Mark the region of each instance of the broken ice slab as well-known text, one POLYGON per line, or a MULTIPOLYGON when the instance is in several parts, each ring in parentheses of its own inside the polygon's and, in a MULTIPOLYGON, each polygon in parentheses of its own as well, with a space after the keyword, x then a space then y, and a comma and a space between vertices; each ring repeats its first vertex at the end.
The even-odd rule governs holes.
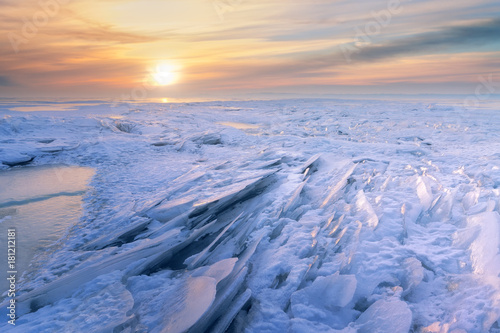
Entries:
POLYGON ((37 139, 37 142, 44 144, 49 144, 56 140, 55 138, 43 138, 41 139, 37 139))
POLYGON ((483 212, 489 212, 494 211, 497 204, 495 200, 489 200, 485 202, 479 202, 470 208, 467 213, 469 215, 474 215, 479 214, 483 212))
POLYGON ((355 205, 357 212, 360 216, 360 220, 364 222, 364 224, 373 229, 377 227, 379 220, 372 206, 366 197, 363 190, 361 190, 356 194, 355 201, 355 205))
POLYGON ((193 195, 191 196, 184 197, 177 199, 164 201, 147 212, 146 214, 150 217, 161 222, 167 222, 191 209, 197 198, 193 195))
POLYGON ((205 232, 204 228, 200 228, 188 234, 177 229, 170 230, 154 240, 144 240, 134 248, 118 254, 105 257, 81 268, 77 268, 56 280, 48 284, 34 290, 21 295, 17 298, 18 310, 19 315, 27 313, 66 297, 70 296, 77 287, 105 273, 116 270, 123 270, 125 279, 130 276, 148 273, 155 270, 158 266, 167 261, 176 253, 188 245, 205 232))
MULTIPOLYGON (((110 246, 114 246, 119 245, 133 241, 136 236, 137 236, 147 229, 148 225, 151 223, 151 219, 140 217, 134 216, 138 219, 132 223, 128 226, 122 229, 117 232, 107 234, 85 245, 83 249, 87 251, 92 250, 99 250, 110 246)), ((123 217, 122 214, 118 214, 119 217, 123 217)))
POLYGON ((242 216, 243 212, 242 212, 230 223, 226 226, 208 246, 193 258, 188 258, 190 259, 186 262, 187 264, 187 269, 192 269, 202 264, 208 255, 209 252, 213 250, 218 242, 225 234, 231 226, 233 226, 239 219, 241 223, 240 217, 242 216))
POLYGON ((302 165, 299 170, 301 171, 299 172, 305 175, 303 176, 307 176, 309 174, 305 174, 305 171, 309 169, 309 173, 311 173, 315 168, 318 161, 321 156, 321 154, 319 153, 317 154, 316 154, 310 158, 304 163, 302 165))
POLYGON ((390 300, 381 299, 372 304, 366 311, 362 313, 356 321, 354 325, 357 329, 357 333, 368 333, 409 332, 412 321, 412 313, 408 305, 404 302, 398 299, 388 299, 390 300))
POLYGON ((284 216, 289 212, 293 211, 296 207, 299 201, 301 193, 309 178, 307 178, 307 179, 300 183, 297 187, 285 206, 281 212, 280 217, 284 216))
POLYGON ((167 312, 164 315, 164 319, 161 332, 178 333, 186 332, 191 327, 209 310, 215 298, 216 292, 216 280, 210 277, 201 276, 199 277, 188 277, 181 287, 175 291, 168 300, 169 304, 166 308, 167 312))
POLYGON ((471 191, 465 194, 461 202, 464 210, 466 212, 473 206, 477 203, 481 192, 480 189, 475 188, 471 191))
POLYGON ((469 246, 473 269, 475 274, 499 276, 500 272, 500 215, 496 212, 487 212, 468 217, 467 222, 468 227, 480 229, 476 237, 469 246))
POLYGON ((356 228, 353 233, 349 241, 349 244, 345 247, 348 248, 344 251, 348 253, 347 260, 347 265, 351 264, 353 258, 357 252, 357 247, 358 249, 360 235, 363 224, 359 221, 356 221, 355 224, 356 224, 356 228))
POLYGON ((347 185, 347 181, 348 179, 352 174, 357 165, 358 164, 352 164, 349 168, 342 173, 339 174, 339 178, 334 180, 335 184, 331 188, 327 196, 322 203, 320 207, 323 208, 331 202, 334 197, 336 197, 337 193, 343 188, 347 185))
POLYGON ((223 316, 225 312, 231 305, 237 294, 238 294, 242 287, 248 272, 248 267, 243 267, 239 272, 233 271, 232 276, 234 277, 228 277, 230 281, 226 286, 217 290, 217 294, 213 304, 193 326, 189 328, 188 332, 192 333, 201 332, 205 332, 219 317, 223 316))
POLYGON ((271 176, 277 172, 274 170, 263 173, 261 176, 235 183, 218 190, 219 193, 205 199, 197 202, 193 205, 193 209, 189 216, 191 218, 196 217, 202 214, 218 214, 237 202, 243 201, 259 194, 271 183, 270 175, 271 176))
POLYGON ((204 266, 197 269, 193 271, 191 275, 194 277, 199 276, 208 276, 216 279, 217 283, 221 282, 223 280, 229 276, 234 269, 235 265, 238 261, 238 258, 227 258, 229 259, 224 259, 217 262, 209 266, 204 266))
POLYGON ((430 209, 433 200, 432 191, 428 183, 428 180, 424 177, 418 177, 416 183, 416 191, 425 212, 426 211, 430 209))
POLYGON ((226 331, 236 316, 246 305, 250 303, 252 293, 250 289, 246 289, 243 293, 235 298, 230 307, 217 321, 213 327, 210 331, 214 333, 222 332, 226 332, 226 331))
POLYGON ((25 154, 12 150, 1 150, 0 153, 0 162, 8 166, 12 167, 14 166, 27 164, 31 162, 34 158, 35 157, 25 154))
POLYGON ((301 304, 306 304, 312 307, 325 310, 326 311, 330 311, 338 307, 345 307, 353 298, 357 285, 357 281, 355 275, 340 275, 338 271, 336 273, 325 277, 321 276, 315 279, 313 283, 309 286, 293 293, 291 299, 291 305, 292 313, 297 317, 301 317, 301 314, 296 305, 301 304))
MULTIPOLYGON (((338 229, 340 225, 343 221, 345 217, 345 214, 342 214, 338 219, 333 225, 331 229, 328 233, 328 236, 332 236, 338 229)), ((333 221, 333 218, 332 219, 333 221)))
POLYGON ((404 275, 401 279, 401 285, 403 289, 403 296, 405 296, 413 291, 413 289, 421 283, 424 277, 424 269, 420 260, 414 257, 410 257, 405 259, 402 265, 404 269, 404 275))
POLYGON ((283 158, 277 158, 279 159, 275 159, 264 161, 260 163, 256 163, 251 165, 253 169, 265 169, 275 167, 279 167, 283 161, 283 158))
POLYGON ((330 216, 326 221, 321 228, 322 230, 326 230, 331 224, 335 216, 336 212, 334 210, 331 214, 330 212, 330 216))
MULTIPOLYGON (((189 320, 189 325, 183 325, 184 331, 191 332, 204 332, 217 321, 216 325, 227 326, 231 321, 239 310, 248 302, 250 296, 248 291, 242 289, 248 270, 248 261, 253 254, 263 235, 262 235, 240 255, 240 259, 234 258, 230 258, 222 260, 210 266, 201 267, 195 270, 191 274, 191 278, 211 278, 215 281, 216 289, 215 298, 211 292, 212 286, 207 286, 211 300, 209 307, 198 308, 193 304, 185 304, 183 299, 178 300, 186 311, 169 311, 165 319, 168 322, 178 322, 183 320, 185 314, 189 314, 191 305, 194 307, 196 320, 189 320)), ((191 291, 183 289, 185 293, 191 291)), ((200 293, 205 293, 205 290, 201 290, 200 293)), ((161 330, 167 332, 171 330, 161 330)))
POLYGON ((191 138, 192 141, 198 144, 211 145, 217 145, 222 143, 221 139, 221 135, 217 133, 211 133, 207 132, 200 135, 195 136, 191 138))
POLYGON ((214 220, 217 216, 233 205, 251 198, 257 195, 267 187, 272 181, 269 177, 274 174, 276 170, 270 171, 262 172, 260 176, 236 183, 214 190, 215 194, 202 200, 195 200, 195 196, 189 196, 173 200, 166 200, 148 211, 146 211, 146 215, 161 222, 167 223, 165 226, 151 232, 147 237, 155 237, 165 231, 178 226, 185 226, 191 229, 202 226, 209 222, 214 220))
POLYGON ((431 216, 433 220, 438 221, 449 221, 452 209, 454 202, 453 194, 449 191, 445 191, 445 193, 441 193, 434 201, 429 211, 431 216))
POLYGON ((156 141, 151 143, 151 145, 158 147, 161 147, 169 145, 173 145, 178 142, 176 141, 164 140, 166 141, 160 140, 162 141, 156 141))
POLYGON ((54 153, 58 152, 72 150, 77 148, 81 145, 78 141, 77 143, 64 144, 49 144, 45 145, 38 149, 42 152, 49 153, 54 153))
POLYGON ((150 196, 145 200, 136 203, 135 207, 135 211, 142 215, 147 213, 151 209, 159 205, 165 201, 169 202, 169 198, 178 193, 182 193, 187 191, 193 187, 196 181, 206 175, 206 172, 197 170, 197 167, 194 168, 182 175, 171 181, 168 188, 159 193, 150 196))
POLYGON ((237 258, 230 258, 219 262, 212 265, 203 267, 195 271, 181 283, 181 287, 176 290, 173 295, 166 300, 164 317, 161 332, 178 333, 187 331, 209 312, 217 298, 217 285, 233 271, 237 258))

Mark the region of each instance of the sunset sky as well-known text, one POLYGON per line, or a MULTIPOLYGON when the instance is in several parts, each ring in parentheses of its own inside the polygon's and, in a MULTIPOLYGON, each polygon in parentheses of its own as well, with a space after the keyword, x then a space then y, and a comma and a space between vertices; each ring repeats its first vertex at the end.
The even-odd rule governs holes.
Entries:
POLYGON ((78 97, 87 98, 132 95, 139 97, 173 97, 228 96, 267 93, 336 94, 422 93, 461 94, 473 93, 482 76, 500 82, 500 4, 498 0, 411 1, 383 0, 360 1, 220 0, 44 0, 38 1, 0 0, 0 97, 78 97))

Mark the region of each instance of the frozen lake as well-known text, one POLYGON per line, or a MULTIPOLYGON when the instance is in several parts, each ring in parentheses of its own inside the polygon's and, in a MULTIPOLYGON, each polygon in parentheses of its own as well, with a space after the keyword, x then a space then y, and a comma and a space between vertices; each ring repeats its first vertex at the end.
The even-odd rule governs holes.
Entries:
MULTIPOLYGON (((19 219, 18 238, 32 234, 39 241, 62 239, 27 280, 20 281, 14 332, 115 332, 339 332, 437 332, 500 333, 500 109, 491 99, 484 108, 466 109, 461 101, 343 100, 279 100, 238 102, 101 104, 73 105, 74 111, 51 111, 51 104, 24 103, 29 109, 0 108, 0 169, 4 169, 1 187, 13 192, 2 191, 3 228, 19 219), (70 164, 93 168, 13 167, 21 163, 31 165, 70 164), (91 190, 82 196, 87 181, 92 176, 91 190), (79 227, 68 229, 70 214, 79 227)), ((20 249, 41 248, 30 241, 20 249)), ((0 316, 5 316, 6 303, 0 304, 0 316)), ((20 100, 14 107, 24 107, 20 100)))
MULTIPOLYGON (((64 235, 66 229, 77 222, 82 212, 82 196, 87 188, 87 184, 94 173, 92 168, 57 165, 49 165, 33 167, 28 166, 0 172, 0 229, 2 235, 7 235, 7 228, 15 228, 17 232, 16 243, 16 251, 17 277, 20 278, 23 272, 29 269, 30 263, 35 255, 41 254, 50 249, 52 244, 64 235)), ((0 286, 2 293, 7 289, 6 270, 1 270, 0 286)), ((0 256, 0 267, 7 267, 7 256, 0 256)), ((5 253, 7 240, 4 236, 0 241, 1 246, 5 253)))

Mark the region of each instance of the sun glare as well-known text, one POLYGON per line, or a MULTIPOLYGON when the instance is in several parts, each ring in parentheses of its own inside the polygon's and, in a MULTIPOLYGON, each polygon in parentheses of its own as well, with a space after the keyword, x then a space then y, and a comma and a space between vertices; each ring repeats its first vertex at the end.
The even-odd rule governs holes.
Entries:
POLYGON ((156 84, 161 86, 174 84, 178 79, 178 69, 174 65, 166 63, 161 63, 156 66, 154 71, 152 74, 153 79, 156 84))

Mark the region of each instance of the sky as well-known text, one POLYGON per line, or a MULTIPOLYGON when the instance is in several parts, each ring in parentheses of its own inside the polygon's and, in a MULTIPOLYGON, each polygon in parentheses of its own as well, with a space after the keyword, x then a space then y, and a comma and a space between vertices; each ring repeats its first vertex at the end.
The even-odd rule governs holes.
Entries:
POLYGON ((500 2, 496 0, 456 0, 452 1, 386 0, 351 1, 311 0, 307 1, 285 0, 0 0, 0 97, 93 98, 162 98, 245 97, 281 94, 314 96, 333 94, 474 94, 483 81, 491 83, 479 88, 500 94, 500 2))

